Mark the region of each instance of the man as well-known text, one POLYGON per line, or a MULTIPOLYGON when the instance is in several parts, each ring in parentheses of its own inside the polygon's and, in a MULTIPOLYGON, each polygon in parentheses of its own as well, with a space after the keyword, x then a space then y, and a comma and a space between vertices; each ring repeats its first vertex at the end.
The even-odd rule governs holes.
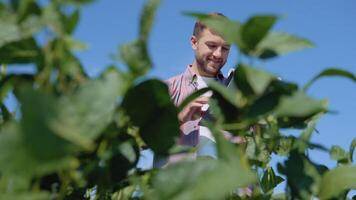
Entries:
MULTIPOLYGON (((193 33, 191 40, 191 45, 195 54, 195 58, 192 64, 188 65, 184 73, 170 78, 167 81, 169 87, 169 91, 173 101, 177 106, 181 104, 183 100, 196 90, 207 87, 206 81, 210 80, 214 80, 223 84, 227 84, 227 79, 222 75, 221 70, 228 58, 230 50, 230 44, 225 41, 221 36, 211 30, 199 21, 196 21, 193 33)), ((206 110, 204 107, 207 103, 211 94, 207 93, 199 97, 189 104, 180 112, 178 116, 180 123, 181 134, 180 137, 180 144, 183 145, 194 146, 198 145, 198 155, 208 155, 216 158, 214 139, 211 135, 209 130, 205 127, 200 126, 199 124, 206 110)), ((226 17, 219 13, 211 13, 211 17, 226 17)))

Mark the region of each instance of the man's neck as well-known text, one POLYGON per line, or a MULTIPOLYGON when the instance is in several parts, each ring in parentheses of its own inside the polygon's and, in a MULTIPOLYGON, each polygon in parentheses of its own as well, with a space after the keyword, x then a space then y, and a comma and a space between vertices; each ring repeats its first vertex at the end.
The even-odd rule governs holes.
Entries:
POLYGON ((198 63, 197 63, 195 60, 191 66, 191 68, 192 72, 200 76, 205 77, 216 77, 216 75, 212 76, 213 75, 208 74, 201 70, 202 66, 201 68, 198 63))

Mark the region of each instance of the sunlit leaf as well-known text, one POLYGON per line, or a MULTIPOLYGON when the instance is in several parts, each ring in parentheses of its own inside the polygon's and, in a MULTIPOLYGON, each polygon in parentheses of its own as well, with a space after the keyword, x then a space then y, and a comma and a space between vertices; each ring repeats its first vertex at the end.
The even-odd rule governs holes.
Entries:
POLYGON ((347 163, 349 162, 349 158, 350 156, 348 152, 347 152, 339 146, 335 145, 333 145, 330 150, 330 156, 332 159, 337 161, 341 163, 347 163))
POLYGON ((254 16, 250 18, 247 22, 243 24, 241 31, 241 36, 245 46, 242 47, 241 50, 246 53, 249 53, 255 49, 256 47, 260 42, 269 32, 272 27, 275 23, 278 17, 274 16, 264 16, 260 15, 262 16, 254 16))
POLYGON ((346 70, 335 68, 329 68, 324 70, 310 80, 304 87, 304 91, 308 91, 306 90, 317 80, 323 77, 334 77, 332 76, 347 78, 353 81, 354 82, 356 82, 356 76, 352 73, 346 70))
POLYGON ((33 34, 41 29, 43 25, 41 18, 37 16, 30 16, 25 19, 21 24, 16 24, 16 19, 14 15, 8 15, 10 16, 5 15, 0 18, 0 47, 1 47, 7 43, 14 42, 28 38, 32 36, 33 34))
POLYGON ((271 58, 289 53, 295 51, 307 48, 310 48, 314 46, 312 42, 306 39, 295 36, 287 33, 279 32, 270 32, 258 45, 256 48, 255 52, 252 54, 262 59, 266 59, 271 58))
POLYGON ((243 64, 239 64, 239 65, 236 70, 236 76, 234 80, 235 80, 238 88, 243 90, 249 90, 250 87, 256 95, 261 95, 265 90, 272 80, 276 79, 275 78, 274 76, 262 70, 254 68, 254 67, 243 64))
POLYGON ((282 97, 279 104, 275 110, 275 115, 279 117, 306 117, 316 113, 326 111, 326 103, 323 101, 318 101, 311 98, 307 96, 303 92, 299 92, 299 91, 294 93, 290 96, 286 96, 282 97))
POLYGON ((88 48, 87 44, 84 43, 78 40, 73 38, 74 37, 66 36, 62 38, 64 39, 64 40, 69 49, 74 50, 84 50, 88 48))
POLYGON ((336 168, 325 173, 322 178, 320 182, 320 186, 319 195, 320 199, 329 199, 336 196, 342 192, 347 189, 356 189, 356 166, 347 165, 345 166, 340 166, 336 168))

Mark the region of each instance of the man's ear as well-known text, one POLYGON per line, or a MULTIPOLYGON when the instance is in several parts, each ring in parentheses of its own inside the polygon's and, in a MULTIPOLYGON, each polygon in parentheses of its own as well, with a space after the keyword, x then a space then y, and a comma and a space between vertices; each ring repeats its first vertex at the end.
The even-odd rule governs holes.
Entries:
POLYGON ((192 35, 191 38, 191 45, 194 50, 196 50, 197 49, 197 45, 198 41, 196 36, 192 35))

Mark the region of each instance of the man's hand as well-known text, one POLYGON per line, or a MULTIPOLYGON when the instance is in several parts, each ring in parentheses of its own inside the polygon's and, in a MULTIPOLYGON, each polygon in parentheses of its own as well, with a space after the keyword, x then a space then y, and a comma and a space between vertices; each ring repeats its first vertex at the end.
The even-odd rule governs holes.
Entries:
POLYGON ((178 118, 181 123, 184 123, 191 120, 195 120, 200 118, 204 112, 202 111, 202 107, 206 104, 208 103, 209 97, 204 96, 200 96, 202 97, 199 97, 190 103, 186 106, 184 108, 178 115, 178 118))

